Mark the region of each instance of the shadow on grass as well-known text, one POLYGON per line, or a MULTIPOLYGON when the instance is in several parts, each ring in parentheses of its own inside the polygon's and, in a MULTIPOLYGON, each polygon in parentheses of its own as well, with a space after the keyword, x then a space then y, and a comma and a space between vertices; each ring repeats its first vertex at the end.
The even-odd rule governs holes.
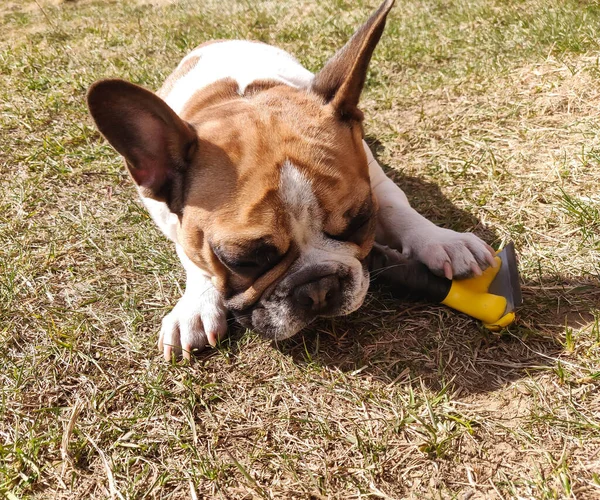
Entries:
MULTIPOLYGON (((419 377, 432 389, 439 389, 450 382, 453 389, 467 394, 494 391, 533 372, 556 369, 556 358, 564 352, 564 337, 566 326, 577 328, 591 319, 590 290, 579 290, 560 277, 546 277, 539 283, 524 283, 524 303, 519 312, 519 321, 508 330, 499 334, 490 333, 478 321, 440 305, 396 301, 382 290, 372 289, 363 307, 349 317, 318 321, 295 338, 279 343, 276 347, 299 363, 334 367, 347 373, 359 372, 360 376, 375 377, 387 384, 400 383, 419 377)), ((471 214, 457 207, 443 195, 439 187, 416 177, 405 176, 384 166, 387 173, 405 192, 415 208, 437 224, 460 231, 471 231, 490 243, 498 242, 497 234, 471 214)), ((375 140, 368 140, 376 156, 381 147, 375 140)), ((592 291, 600 300, 600 287, 592 291)))
MULTIPOLYGON (((564 353, 564 336, 566 327, 575 328, 593 320, 586 305, 576 309, 559 305, 567 303, 565 294, 554 292, 545 296, 542 307, 535 292, 525 289, 524 294, 524 305, 519 311, 519 321, 509 329, 499 334, 490 333, 478 321, 443 306, 415 303, 399 302, 372 290, 364 307, 349 317, 317 322, 297 337, 275 346, 299 363, 333 367, 347 373, 360 371, 360 376, 375 377, 385 384, 404 383, 411 379, 420 378, 432 389, 437 390, 450 382, 453 389, 467 394, 494 391, 533 372, 556 369, 556 357, 564 353)), ((571 294, 569 299, 582 299, 571 294)))
POLYGON ((361 309, 348 317, 319 321, 294 338, 274 346, 293 358, 296 363, 332 367, 347 373, 359 372, 360 376, 373 377, 385 384, 403 383, 420 377, 432 390, 438 390, 449 383, 453 390, 463 394, 491 392, 535 372, 561 369, 558 359, 567 364, 566 330, 598 324, 598 317, 591 312, 600 305, 600 284, 589 279, 565 279, 558 276, 549 276, 538 282, 523 284, 524 303, 518 312, 518 321, 502 333, 493 333, 484 328, 479 321, 440 305, 396 301, 382 290, 372 289, 361 309))
MULTIPOLYGON (((595 320, 591 312, 594 303, 600 304, 600 286, 585 278, 569 280, 560 276, 545 276, 534 282, 523 283, 524 305, 518 310, 518 320, 509 330, 496 334, 485 329, 480 322, 441 305, 398 301, 383 290, 373 287, 361 309, 350 316, 317 321, 293 338, 272 345, 301 365, 327 366, 362 377, 372 377, 386 384, 400 384, 419 378, 435 391, 449 383, 453 390, 465 394, 495 391, 534 372, 557 369, 557 358, 565 354, 565 328, 576 328, 595 320)), ((384 166, 391 178, 401 186, 415 208, 437 224, 460 231, 471 231, 490 243, 498 242, 497 234, 471 214, 457 207, 443 195, 438 186, 417 177, 405 176, 384 166)), ((238 349, 235 338, 242 334, 239 327, 233 327, 231 349, 238 349)), ((379 148, 377 142, 369 141, 376 154, 379 148)))
MULTIPOLYGON (((379 162, 385 172, 405 193, 412 207, 438 225, 461 232, 469 231, 475 233, 485 241, 493 245, 499 238, 492 228, 484 225, 472 214, 455 206, 449 199, 444 196, 438 185, 420 178, 406 175, 384 164, 379 162)), ((376 159, 383 150, 384 146, 375 138, 367 136, 366 139, 376 159)))

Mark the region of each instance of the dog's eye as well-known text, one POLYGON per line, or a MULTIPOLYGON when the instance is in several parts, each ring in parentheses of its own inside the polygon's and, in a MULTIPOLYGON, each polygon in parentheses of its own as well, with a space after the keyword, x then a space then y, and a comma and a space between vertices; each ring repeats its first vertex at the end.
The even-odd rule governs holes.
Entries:
POLYGON ((264 272, 271 268, 280 261, 282 257, 277 249, 271 245, 263 245, 258 247, 249 253, 236 254, 227 252, 218 247, 213 249, 216 255, 223 265, 233 272, 239 274, 254 274, 264 272))
POLYGON ((359 243, 366 237, 371 225, 371 216, 361 214, 353 219, 347 227, 342 233, 336 235, 325 233, 326 236, 331 239, 342 242, 350 242, 359 243))
POLYGON ((339 235, 335 235, 325 232, 325 236, 329 239, 336 240, 334 241, 346 242, 348 238, 344 238, 344 236, 345 232, 339 235))
POLYGON ((245 260, 222 260, 223 264, 232 270, 240 271, 238 270, 245 271, 255 270, 261 267, 259 263, 255 261, 245 260))

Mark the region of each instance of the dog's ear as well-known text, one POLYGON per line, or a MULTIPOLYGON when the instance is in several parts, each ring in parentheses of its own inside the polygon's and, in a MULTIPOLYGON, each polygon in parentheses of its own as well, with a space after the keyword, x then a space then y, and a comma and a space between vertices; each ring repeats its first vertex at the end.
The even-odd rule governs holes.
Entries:
POLYGON ((370 18, 354 34, 344 47, 335 54, 315 77, 311 87, 312 91, 323 97, 326 103, 331 104, 340 118, 346 120, 362 120, 362 114, 357 108, 360 95, 365 82, 369 61, 384 29, 387 15, 394 3, 394 0, 386 0, 370 18))
POLYGON ((153 93, 137 85, 121 80, 100 80, 92 85, 87 94, 88 108, 98 128, 110 143, 125 159, 129 170, 134 180, 143 190, 143 194, 167 202, 169 189, 176 175, 184 170, 192 157, 197 145, 197 136, 191 125, 182 120, 165 102, 153 93))

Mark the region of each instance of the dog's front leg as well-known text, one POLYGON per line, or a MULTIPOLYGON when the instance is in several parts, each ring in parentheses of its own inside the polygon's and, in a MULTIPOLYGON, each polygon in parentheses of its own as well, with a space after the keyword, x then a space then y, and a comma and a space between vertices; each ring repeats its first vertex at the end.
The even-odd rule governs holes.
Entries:
POLYGON ((226 317, 227 312, 224 306, 221 294, 216 290, 209 277, 188 258, 180 246, 176 245, 178 255, 187 273, 185 292, 171 312, 163 319, 158 344, 159 348, 163 353, 166 360, 170 360, 173 353, 177 356, 181 355, 186 359, 190 360, 192 351, 202 349, 209 344, 214 346, 225 333, 227 328, 226 317))
POLYGON ((364 142, 369 167, 372 189, 379 206, 376 239, 379 243, 401 250, 404 255, 418 259, 425 264, 436 274, 449 279, 467 277, 473 274, 481 274, 482 270, 493 264, 494 250, 472 233, 460 233, 437 226, 422 216, 411 207, 405 194, 392 180, 387 177, 367 146, 364 142))

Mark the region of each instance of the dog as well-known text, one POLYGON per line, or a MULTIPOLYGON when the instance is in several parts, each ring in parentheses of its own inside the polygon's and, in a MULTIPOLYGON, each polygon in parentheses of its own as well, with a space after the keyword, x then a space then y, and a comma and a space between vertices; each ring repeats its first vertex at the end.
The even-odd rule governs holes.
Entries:
POLYGON ((173 243, 187 275, 185 293, 162 322, 158 345, 167 361, 174 355, 190 359, 192 352, 217 343, 226 333, 228 312, 242 324, 278 341, 292 336, 316 318, 346 315, 361 307, 370 284, 367 257, 375 241, 391 246, 427 265, 435 273, 450 279, 479 274, 493 262, 494 250, 472 233, 459 233, 436 226, 411 208, 403 191, 387 177, 363 139, 363 113, 357 108, 371 56, 380 38, 394 0, 386 0, 316 75, 310 72, 287 52, 263 43, 237 40, 205 42, 186 56, 156 93, 122 80, 100 80, 91 86, 87 96, 88 108, 100 132, 123 158, 151 218, 173 243))

